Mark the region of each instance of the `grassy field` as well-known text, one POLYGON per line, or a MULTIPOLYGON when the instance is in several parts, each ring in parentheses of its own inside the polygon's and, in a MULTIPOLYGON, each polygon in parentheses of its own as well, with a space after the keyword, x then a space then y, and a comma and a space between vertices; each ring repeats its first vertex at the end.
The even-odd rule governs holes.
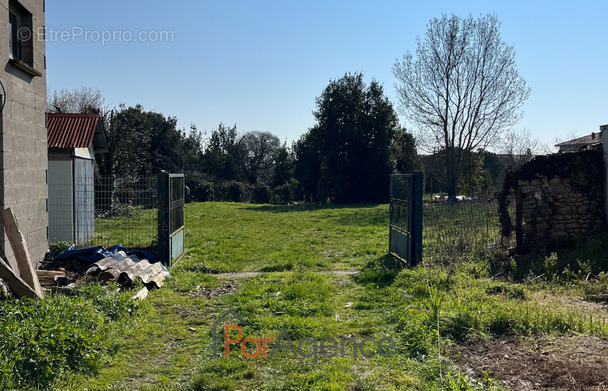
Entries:
POLYGON ((157 241, 158 212, 156 208, 148 208, 125 206, 119 210, 95 217, 95 228, 92 238, 86 243, 81 243, 80 246, 95 246, 100 245, 108 247, 118 244, 131 248, 144 249, 150 249, 157 241))
MULTIPOLYGON (((186 213, 186 257, 172 269, 172 277, 161 290, 153 291, 128 322, 121 320, 109 335, 111 348, 88 374, 64 375, 52 387, 57 390, 430 390, 503 389, 506 385, 491 372, 473 373, 456 364, 471 341, 502 341, 506 338, 555 338, 566 335, 594 335, 602 340, 608 336, 605 318, 597 314, 597 308, 577 304, 586 293, 606 290, 608 278, 590 279, 572 269, 566 280, 527 273, 521 283, 510 281, 518 266, 514 260, 507 260, 502 279, 494 277, 496 259, 467 257, 448 266, 428 265, 405 270, 387 255, 388 205, 327 206, 319 208, 307 205, 281 206, 220 203, 187 204, 186 213), (242 340, 234 327, 227 338, 239 341, 229 345, 229 357, 224 357, 225 323, 240 323, 233 315, 222 319, 228 309, 236 312, 247 324, 240 324, 242 340), (264 354, 255 355, 263 338, 273 338, 264 354), (239 344, 244 338, 251 338, 242 351, 239 344), (213 354, 214 340, 219 349, 213 354)), ((558 256, 529 261, 529 265, 555 266, 558 256)))
POLYGON ((353 205, 316 208, 312 205, 284 206, 218 203, 199 205, 189 205, 187 212, 187 253, 190 258, 204 260, 206 267, 211 270, 225 272, 262 271, 289 271, 359 269, 369 261, 383 255, 388 249, 388 205, 353 205))

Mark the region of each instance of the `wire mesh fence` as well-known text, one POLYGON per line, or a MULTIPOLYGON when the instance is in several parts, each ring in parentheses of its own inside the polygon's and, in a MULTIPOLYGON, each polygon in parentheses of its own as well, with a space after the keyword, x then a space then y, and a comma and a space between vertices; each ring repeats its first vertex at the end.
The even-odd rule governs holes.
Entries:
POLYGON ((423 203, 423 259, 427 261, 440 262, 454 259, 465 255, 487 253, 501 246, 501 235, 498 208, 498 201, 492 196, 482 196, 478 197, 462 197, 456 202, 449 202, 443 198, 427 200, 423 203))
POLYGON ((157 192, 157 177, 140 178, 136 177, 125 178, 95 177, 82 178, 66 176, 49 182, 49 242, 53 243, 61 241, 75 244, 80 247, 101 245, 107 247, 122 245, 132 249, 144 249, 150 251, 156 250, 158 233, 157 192))

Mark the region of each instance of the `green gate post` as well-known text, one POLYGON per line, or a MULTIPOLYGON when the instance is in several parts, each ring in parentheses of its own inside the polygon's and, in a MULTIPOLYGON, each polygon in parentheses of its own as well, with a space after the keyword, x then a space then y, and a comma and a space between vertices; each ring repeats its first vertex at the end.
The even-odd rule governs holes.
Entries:
POLYGON ((389 239, 389 252, 398 258, 414 266, 422 262, 422 233, 423 227, 422 223, 423 205, 422 201, 423 187, 423 176, 421 172, 416 172, 411 174, 395 174, 391 175, 391 187, 389 239), (407 217, 402 220, 405 214, 407 217))
POLYGON ((171 267, 171 261, 169 237, 169 174, 163 170, 158 175, 158 235, 158 252, 162 263, 171 267))
POLYGON ((165 265, 172 266, 173 262, 178 260, 184 255, 184 244, 185 234, 184 219, 185 189, 184 174, 172 174, 162 171, 158 176, 158 247, 161 260, 165 265))

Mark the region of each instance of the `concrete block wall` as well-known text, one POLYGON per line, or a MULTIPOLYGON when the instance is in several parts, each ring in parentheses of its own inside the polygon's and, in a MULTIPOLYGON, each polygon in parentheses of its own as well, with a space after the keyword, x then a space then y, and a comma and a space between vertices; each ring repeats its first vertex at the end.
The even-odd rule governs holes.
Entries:
MULTIPOLYGON (((0 207, 5 208, 10 207, 14 212, 28 245, 30 254, 34 263, 40 262, 48 249, 47 234, 48 219, 47 206, 48 191, 46 181, 46 174, 48 166, 47 151, 47 134, 45 121, 46 103, 46 94, 45 43, 43 37, 38 35, 45 26, 44 0, 19 0, 14 2, 7 0, 0 0, 0 63, 4 65, 0 73, 0 79, 6 91, 6 104, 1 115, 0 150, 0 207), (33 68, 43 76, 34 76, 14 66, 9 60, 9 8, 11 3, 17 3, 32 14, 33 54, 33 68)), ((2 228, 1 243, 9 258, 9 262, 15 266, 10 246, 2 228)))

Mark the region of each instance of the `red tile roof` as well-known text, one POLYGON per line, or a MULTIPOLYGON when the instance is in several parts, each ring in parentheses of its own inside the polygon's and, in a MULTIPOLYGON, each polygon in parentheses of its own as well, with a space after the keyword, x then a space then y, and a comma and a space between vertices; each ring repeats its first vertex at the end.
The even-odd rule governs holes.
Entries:
POLYGON ((77 114, 47 113, 47 120, 48 148, 74 149, 75 148, 89 148, 93 143, 94 137, 100 118, 98 114, 77 114))

